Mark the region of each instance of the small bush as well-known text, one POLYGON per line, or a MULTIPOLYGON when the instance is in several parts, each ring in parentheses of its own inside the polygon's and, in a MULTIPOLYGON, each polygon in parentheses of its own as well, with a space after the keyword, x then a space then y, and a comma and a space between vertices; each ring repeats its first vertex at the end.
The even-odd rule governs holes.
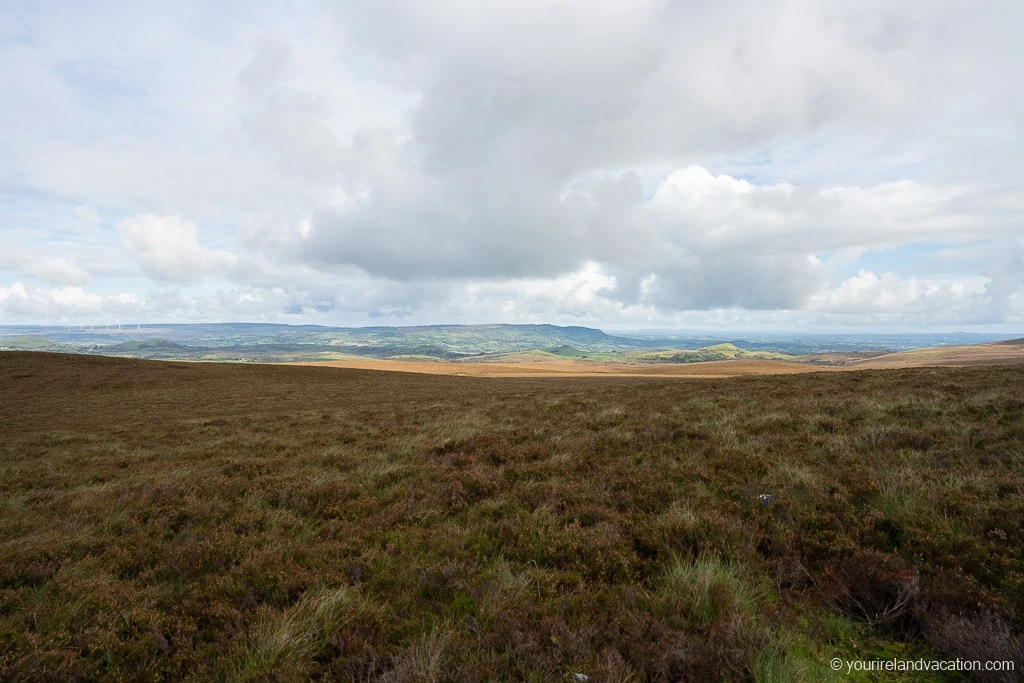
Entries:
POLYGON ((835 604, 844 612, 873 626, 899 621, 911 612, 921 592, 919 577, 915 571, 902 566, 901 562, 895 558, 871 551, 862 551, 842 560, 838 567, 831 572, 831 587, 835 604))

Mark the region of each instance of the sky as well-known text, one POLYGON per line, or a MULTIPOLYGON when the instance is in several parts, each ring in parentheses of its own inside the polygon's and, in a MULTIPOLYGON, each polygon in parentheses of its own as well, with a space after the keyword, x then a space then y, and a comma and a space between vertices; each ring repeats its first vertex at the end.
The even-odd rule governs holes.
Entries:
POLYGON ((556 323, 606 328, 1024 332, 1024 45, 1024 2, 929 1, 415 0, 97 2, 7 0, 0 19, 0 325, 261 321, 302 324, 556 323))

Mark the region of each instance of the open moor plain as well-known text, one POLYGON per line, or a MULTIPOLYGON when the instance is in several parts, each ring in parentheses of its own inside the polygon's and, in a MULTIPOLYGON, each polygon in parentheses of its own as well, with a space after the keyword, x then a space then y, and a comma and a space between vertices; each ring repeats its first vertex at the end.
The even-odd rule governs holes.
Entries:
MULTIPOLYGON (((6 351, 0 357, 0 674, 3 680, 560 680, 579 672, 594 680, 830 680, 829 659, 954 658, 1013 661, 1021 672, 1024 601, 1024 364, 843 371, 724 378, 628 377, 466 377, 344 368, 162 362, 6 351)), ((1014 680, 1017 674, 996 673, 985 680, 1014 680)))

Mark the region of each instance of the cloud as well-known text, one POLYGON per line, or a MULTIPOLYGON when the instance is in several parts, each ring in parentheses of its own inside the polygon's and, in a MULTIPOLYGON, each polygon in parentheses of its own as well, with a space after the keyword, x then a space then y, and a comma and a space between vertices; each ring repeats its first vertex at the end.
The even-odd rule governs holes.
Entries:
POLYGON ((636 173, 601 176, 560 195, 537 188, 538 196, 510 197, 508 185, 486 188, 462 200, 456 188, 444 183, 397 183, 346 207, 319 211, 305 230, 291 233, 296 257, 317 267, 354 266, 371 275, 398 280, 555 277, 594 262, 614 274, 615 283, 606 293, 624 303, 648 303, 666 310, 692 310, 736 306, 754 309, 799 308, 826 286, 829 274, 819 255, 909 244, 925 239, 957 242, 970 232, 971 238, 1006 236, 1010 228, 1000 218, 962 211, 958 204, 967 190, 900 180, 871 187, 835 187, 819 189, 785 183, 761 185, 693 165, 669 173, 648 199, 636 173))
POLYGON ((1024 245, 1020 244, 1007 251, 987 273, 989 283, 985 288, 990 298, 991 316, 994 319, 1020 324, 1024 323, 1024 245))
POLYGON ((243 93, 241 120, 242 131, 257 147, 269 153, 273 160, 289 172, 297 172, 310 181, 329 182, 337 175, 340 145, 329 125, 330 104, 326 98, 314 95, 287 84, 287 76, 293 65, 292 51, 288 45, 273 41, 263 41, 238 77, 243 93))
MULTIPOLYGON (((490 168, 524 167, 557 181, 594 168, 642 164, 690 155, 736 153, 781 137, 808 135, 831 125, 863 126, 883 123, 898 130, 936 119, 935 110, 948 103, 980 112, 1011 97, 993 83, 989 69, 1004 59, 1013 36, 992 12, 960 14, 953 3, 936 3, 926 13, 915 3, 723 2, 710 5, 652 0, 631 3, 571 1, 554 6, 540 1, 477 5, 460 1, 424 3, 407 0, 387 0, 370 7, 344 2, 339 10, 349 27, 348 38, 359 48, 382 59, 405 66, 404 79, 423 93, 411 125, 433 169, 487 173, 490 168)), ((1004 2, 1000 9, 1021 12, 1004 2)))
POLYGON ((722 2, 576 0, 475 3, 465 0, 269 3, 245 10, 186 1, 157 9, 125 6, 98 16, 84 7, 56 3, 16 14, 0 41, 0 81, 13 96, 0 115, 0 189, 14 200, 0 207, 0 231, 18 235, 21 249, 0 264, 20 285, 5 313, 86 310, 60 302, 55 292, 77 287, 101 309, 115 304, 106 292, 126 290, 146 316, 318 320, 552 320, 608 324, 818 320, 952 320, 973 324, 1021 320, 1019 250, 1024 62, 1015 29, 1024 19, 1024 4, 998 0, 967 12, 953 0, 922 5, 911 0, 722 2), (897 262, 894 252, 919 248, 915 262, 897 262))
POLYGON ((146 274, 158 281, 188 284, 197 282, 208 276, 222 275, 237 262, 236 256, 230 252, 212 249, 199 243, 197 225, 177 215, 140 214, 123 219, 117 225, 117 230, 129 254, 140 263, 146 274))
POLYGON ((1024 287, 1018 282, 1001 297, 986 278, 969 277, 962 280, 925 280, 864 271, 812 296, 802 310, 725 307, 681 311, 669 310, 648 301, 623 302, 605 295, 617 278, 592 262, 579 270, 556 278, 520 278, 465 281, 455 287, 447 283, 399 283, 355 275, 334 278, 278 272, 278 284, 268 283, 207 288, 202 286, 155 288, 140 295, 127 291, 101 294, 76 287, 46 288, 20 282, 0 287, 0 316, 10 321, 100 324, 118 322, 262 320, 330 324, 430 324, 440 319, 459 323, 498 322, 537 323, 555 320, 569 324, 621 327, 716 329, 834 329, 853 326, 868 329, 930 325, 956 329, 971 325, 1012 324, 1024 321, 1024 287))
POLYGON ((926 313, 940 310, 946 313, 954 311, 964 314, 975 314, 985 295, 991 294, 988 287, 989 280, 981 276, 950 281, 935 281, 914 277, 904 278, 892 272, 879 274, 862 270, 854 276, 847 278, 837 287, 820 293, 813 298, 810 308, 814 309, 842 313, 926 313))
POLYGON ((49 284, 66 285, 85 285, 91 283, 92 275, 69 259, 61 256, 49 256, 30 251, 17 247, 13 247, 0 254, 0 270, 9 270, 23 277, 29 277, 49 284))
POLYGON ((71 317, 104 315, 131 304, 135 298, 128 293, 105 297, 86 291, 80 287, 43 288, 17 281, 8 286, 0 286, 0 310, 4 315, 33 320, 62 320, 71 317))

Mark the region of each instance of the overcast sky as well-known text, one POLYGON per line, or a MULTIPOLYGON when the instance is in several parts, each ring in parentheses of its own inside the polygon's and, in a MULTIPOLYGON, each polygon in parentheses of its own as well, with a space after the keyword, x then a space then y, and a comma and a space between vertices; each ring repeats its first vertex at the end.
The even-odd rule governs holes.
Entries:
POLYGON ((238 321, 338 324, 413 324, 459 322, 539 322, 629 328, 1024 331, 1024 46, 1024 2, 916 1, 418 0, 247 2, 21 2, 13 0, 0 13, 0 324, 238 321))

